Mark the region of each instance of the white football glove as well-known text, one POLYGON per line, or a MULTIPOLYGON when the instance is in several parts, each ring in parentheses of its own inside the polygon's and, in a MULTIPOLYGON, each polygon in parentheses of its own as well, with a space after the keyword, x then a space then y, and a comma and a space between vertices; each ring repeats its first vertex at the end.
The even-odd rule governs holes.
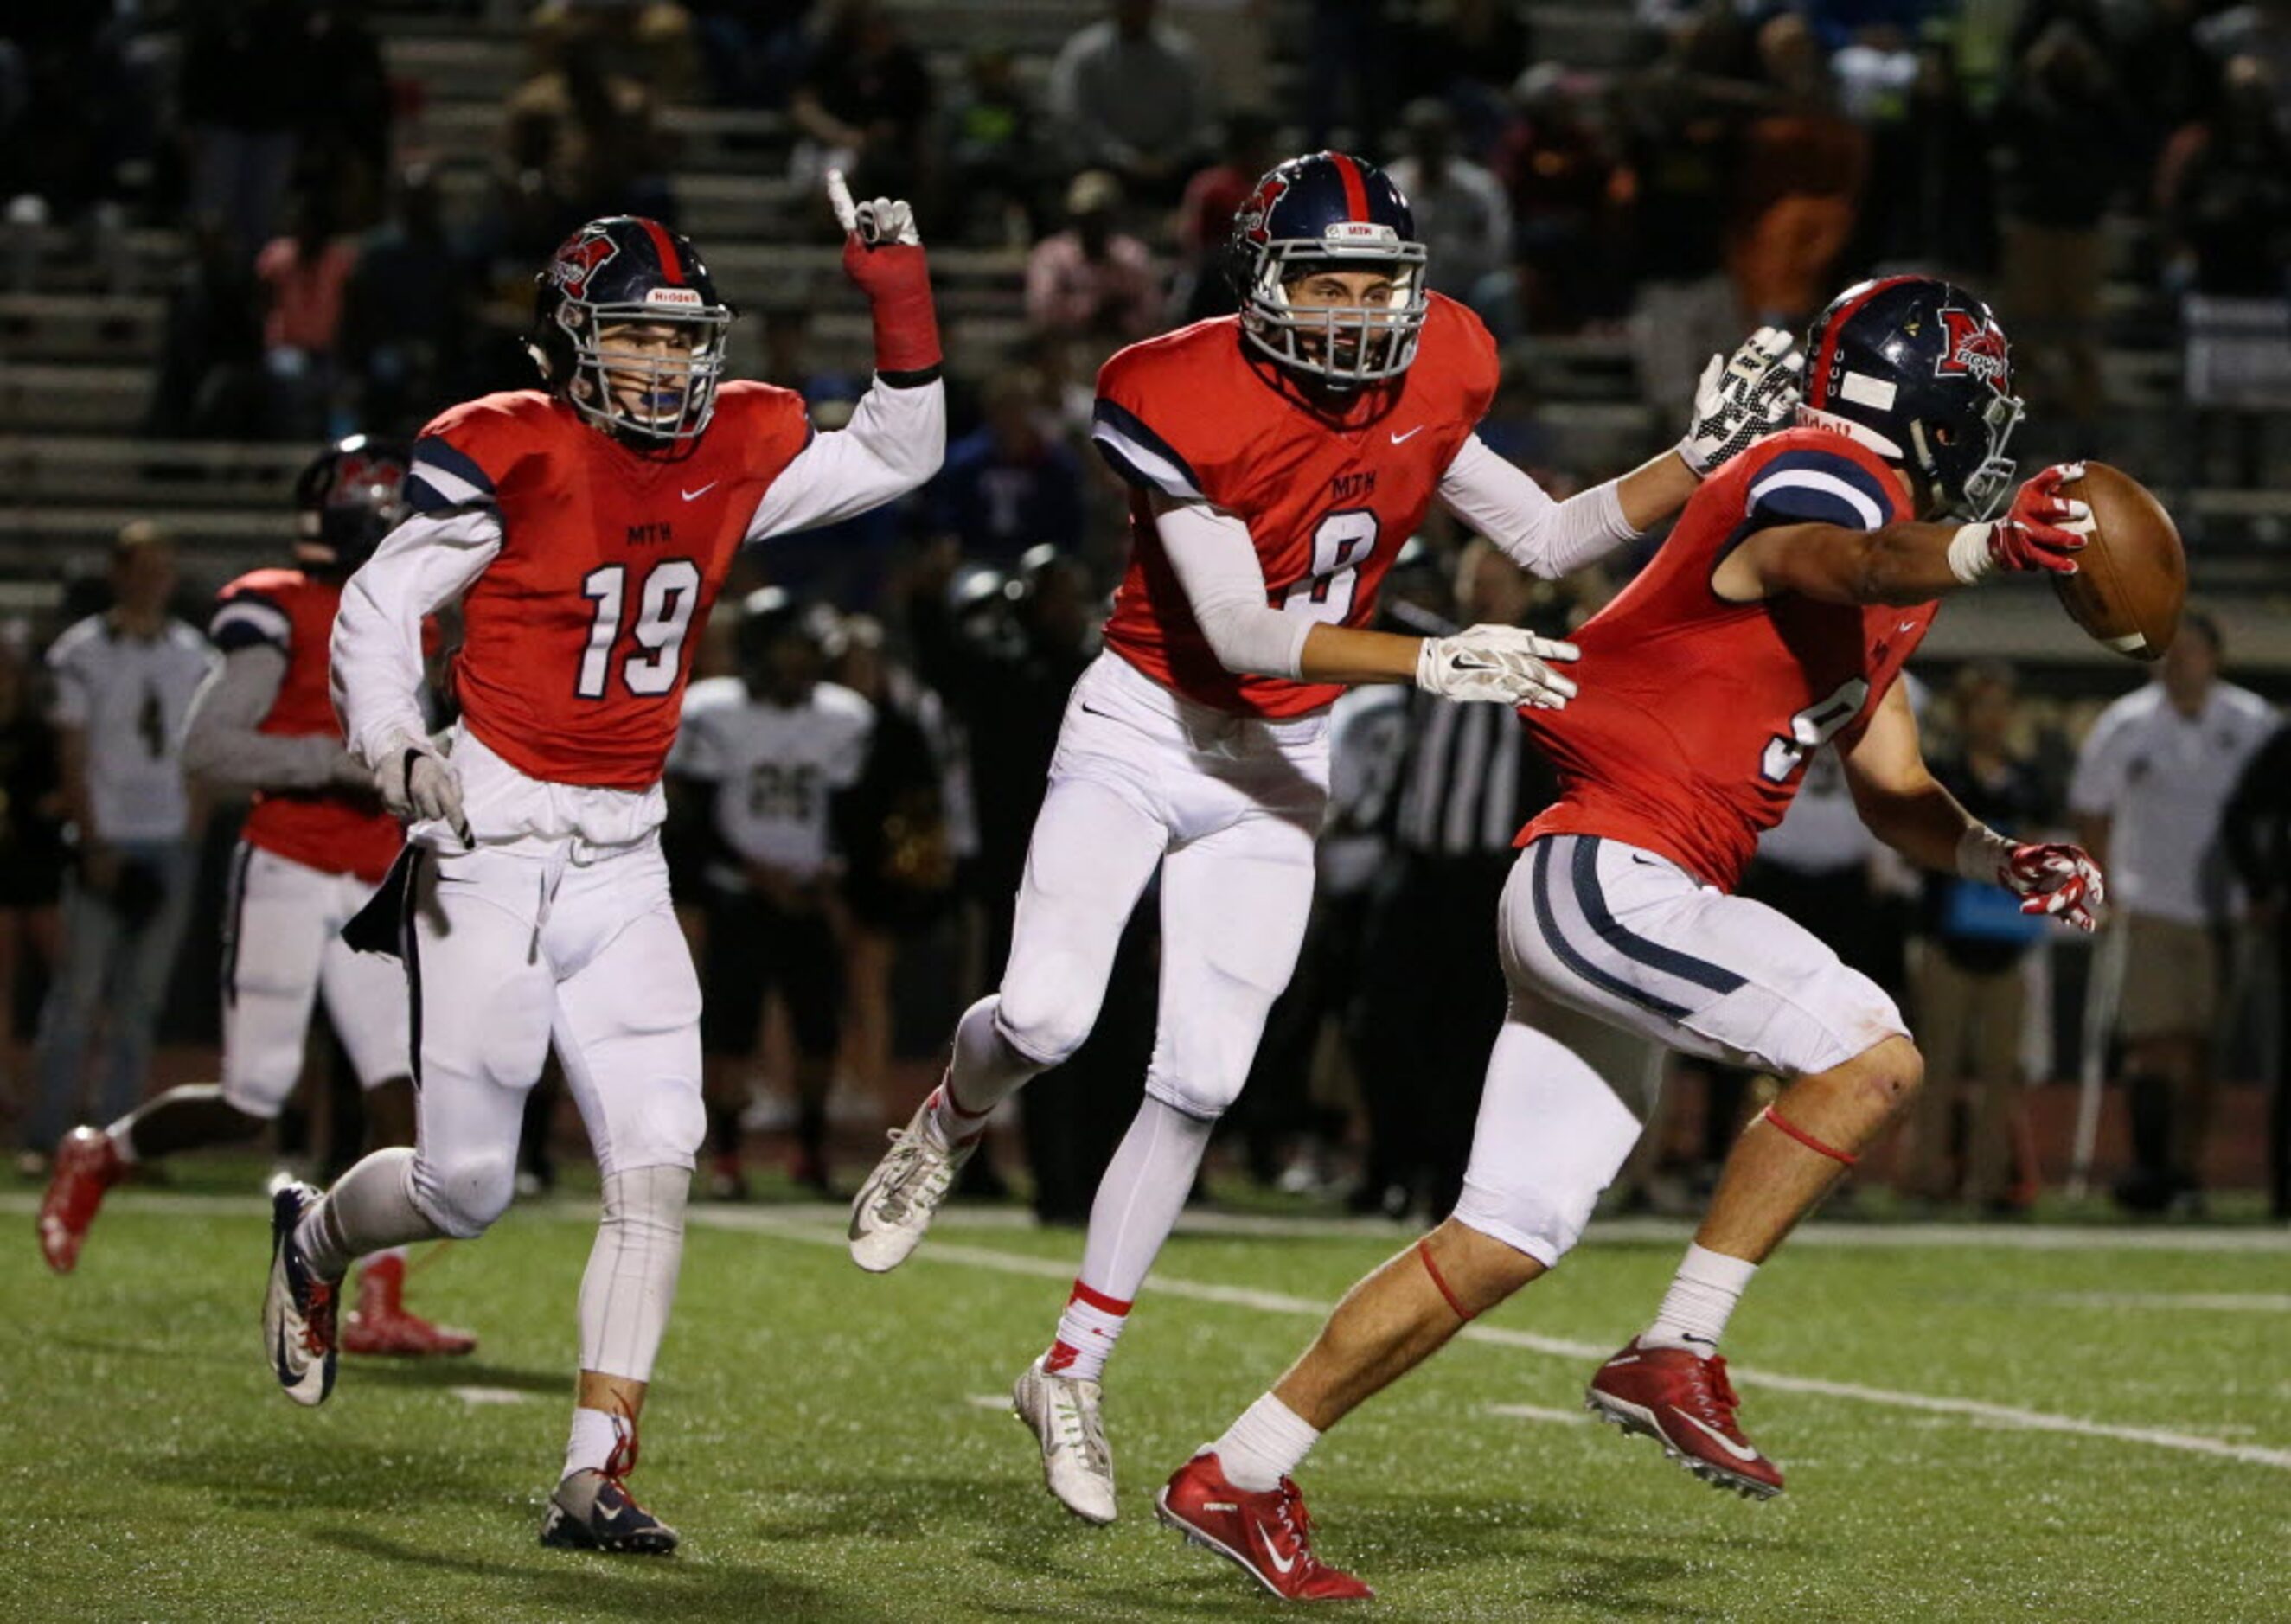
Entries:
POLYGON ((883 197, 856 205, 842 172, 830 168, 825 176, 827 195, 840 226, 869 247, 888 243, 919 246, 920 239, 909 203, 883 197))
POLYGON ((1792 426, 1800 399, 1799 376, 1805 366, 1804 356, 1794 351, 1791 335, 1777 328, 1761 327, 1728 358, 1713 354, 1700 378, 1689 431, 1677 446, 1678 455, 1699 475, 1705 476, 1761 438, 1792 426))
POLYGON ((1573 644, 1545 639, 1523 629, 1483 623, 1445 638, 1425 639, 1420 647, 1415 679, 1419 688, 1454 702, 1482 701, 1551 710, 1561 709, 1578 691, 1575 681, 1551 668, 1550 662, 1572 662, 1580 656, 1573 644))
POLYGON ((429 739, 401 734, 392 744, 373 777, 386 809, 405 823, 440 821, 448 824, 466 845, 473 844, 463 806, 462 792, 457 771, 448 758, 429 739))

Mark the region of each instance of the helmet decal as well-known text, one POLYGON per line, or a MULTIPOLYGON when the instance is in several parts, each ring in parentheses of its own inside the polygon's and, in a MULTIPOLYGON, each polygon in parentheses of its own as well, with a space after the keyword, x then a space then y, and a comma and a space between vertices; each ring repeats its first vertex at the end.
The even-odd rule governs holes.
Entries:
POLYGON ((1938 312, 1945 326, 1945 344, 1935 366, 1936 377, 1971 376, 2004 393, 2009 373, 2009 355, 2005 334, 1985 310, 1980 314, 1951 305, 1938 312))

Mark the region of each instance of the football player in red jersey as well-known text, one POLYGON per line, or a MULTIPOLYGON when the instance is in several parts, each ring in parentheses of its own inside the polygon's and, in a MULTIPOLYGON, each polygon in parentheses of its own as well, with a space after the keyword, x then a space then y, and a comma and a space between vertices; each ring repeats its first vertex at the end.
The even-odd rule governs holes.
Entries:
POLYGON ((419 1117, 418 1146, 368 1156, 325 1194, 293 1184, 277 1191, 264 1353, 290 1397, 317 1404, 330 1392, 335 1360, 333 1292, 350 1258, 422 1237, 480 1234, 510 1203, 523 1103, 552 1044, 590 1133, 602 1178, 602 1223, 579 1297, 579 1387, 565 1463, 541 1532, 544 1545, 654 1554, 673 1549, 678 1535, 629 1493, 639 1412, 676 1288, 688 1182, 703 1132, 698 983, 672 911, 660 844, 663 766, 676 731, 694 644, 737 547, 871 509, 919 486, 944 455, 941 356, 924 257, 905 203, 857 205, 832 174, 828 188, 847 232, 843 264, 873 310, 877 376, 843 430, 815 434, 799 395, 762 383, 719 381, 731 317, 693 245, 651 220, 596 220, 565 242, 540 277, 532 344, 546 388, 491 396, 446 412, 416 441, 408 489, 414 512, 348 583, 333 640, 333 686, 351 751, 411 828, 407 854, 353 930, 400 951, 409 986, 419 1117), (418 704, 421 619, 458 596, 465 625, 450 752, 430 740, 418 704))
POLYGON ((1622 478, 1558 503, 1475 437, 1498 382, 1495 344, 1468 310, 1424 289, 1424 253, 1404 198, 1373 165, 1338 153, 1291 159, 1266 175, 1236 221, 1233 261, 1245 310, 1123 350, 1100 373, 1092 438, 1131 489, 1132 559, 1105 632, 1106 652, 1075 685, 1021 888, 1012 950, 999 989, 961 1018, 949 1072, 859 1193, 849 1226, 854 1259, 871 1271, 893 1268, 917 1245, 989 1111, 1028 1078, 1071 1056, 1096 1020, 1124 922, 1156 870, 1161 875, 1162 1015, 1141 1110, 1097 1190, 1082 1265, 1049 1350, 1018 1378, 1013 1403, 1041 1443, 1046 1483, 1070 1511, 1097 1524, 1115 1515, 1111 1463, 1099 1418, 1099 1372, 1142 1281, 1184 1202, 1215 1123, 1242 1087, 1268 1009, 1294 969, 1314 885, 1314 849, 1328 791, 1327 708, 1349 683, 1411 681, 1446 698, 1558 707, 1575 685, 1547 664, 1574 653, 1517 628, 1484 626, 1428 640, 1371 630, 1379 583, 1436 499, 1536 574, 1553 577, 1605 554, 1676 510, 1709 468, 1788 414, 1797 398, 1787 336, 1764 334, 1726 365, 1714 358, 1687 441, 1622 478))
MULTIPOLYGON (((367 1138, 374 1146, 411 1144, 414 1130, 403 977, 334 940, 338 929, 368 898, 403 844, 399 826, 375 798, 371 776, 347 753, 327 694, 328 642, 343 583, 405 514, 406 446, 355 435, 322 452, 297 478, 294 567, 253 570, 223 588, 208 630, 224 664, 192 702, 183 757, 192 774, 255 791, 231 871, 225 930, 221 1082, 172 1089, 106 1129, 79 1127, 63 1141, 37 1224, 43 1255, 59 1274, 71 1271, 105 1193, 132 1164, 181 1151, 250 1138, 277 1116, 301 1074, 307 1025, 318 997, 366 1090, 367 1138)), ((394 1248, 364 1259, 358 1306, 342 1328, 345 1351, 382 1354, 466 1354, 476 1339, 406 1313, 400 1300, 406 1259, 394 1248)))
POLYGON ((2019 416, 2004 335, 1982 301, 1942 281, 1900 277, 1849 288, 1814 323, 1803 426, 1757 443, 1697 492, 1658 558, 1579 634, 1582 695, 1563 712, 1523 712, 1563 781, 1561 800, 1530 825, 1500 908, 1499 941, 1513 1004, 1491 1057, 1466 1190, 1452 1217, 1352 1290, 1303 1359, 1162 1491, 1162 1518, 1237 1563, 1274 1593, 1307 1599, 1358 1592, 1358 1583, 1314 1557, 1292 1472, 1325 1428, 1446 1343, 1459 1327, 1558 1263, 1636 1141, 1651 1044, 1774 1072, 1788 1086, 1736 1145, 1693 1245, 1649 1329, 1598 1371, 1588 1395, 1593 1411, 1660 1444, 1706 1481, 1761 1499, 1781 1491, 1782 1475, 1741 1433, 1716 1338, 1752 1273, 1920 1083, 1919 1056, 1887 995, 1783 915, 1730 894, 1762 830, 1781 820, 1816 749, 1836 747, 1864 821, 1911 861, 2017 893, 2022 909, 2093 929, 2102 876, 2075 847, 2014 844, 1975 821, 1926 773, 1900 670, 1930 624, 1939 598, 1999 571, 2073 573, 2090 513, 2056 491, 2076 467, 2052 467, 2022 486, 2006 518, 1990 521, 2013 476, 2004 451, 2019 416))

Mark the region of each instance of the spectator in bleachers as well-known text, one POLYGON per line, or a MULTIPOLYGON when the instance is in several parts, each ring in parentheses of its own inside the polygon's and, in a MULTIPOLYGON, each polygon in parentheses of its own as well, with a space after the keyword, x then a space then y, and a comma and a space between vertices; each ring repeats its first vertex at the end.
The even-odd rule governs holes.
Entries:
POLYGON ((1039 242, 1028 254, 1025 277, 1025 309, 1030 322, 1038 332, 1097 342, 1107 349, 1147 336, 1161 324, 1162 284, 1145 243, 1115 229, 1123 193, 1119 179, 1105 170, 1089 170, 1073 178, 1065 198, 1066 229, 1039 242))
POLYGON ((936 192, 929 148, 935 87, 925 60, 881 0, 837 0, 790 100, 790 115, 801 136, 794 154, 793 176, 808 189, 828 168, 841 168, 858 197, 883 195, 909 198, 929 219, 936 192))
POLYGON ((944 468, 927 491, 933 534, 953 538, 968 561, 1009 567, 1030 547, 1047 541, 1070 552, 1081 543, 1084 518, 1081 465, 1037 403, 1041 383, 1025 372, 1008 372, 989 382, 984 393, 985 422, 976 430, 950 446, 944 468))
POLYGON ((1770 98, 1767 109, 1750 121, 1736 173, 1738 189, 1727 252, 1739 308, 1749 320, 1797 329, 1835 288, 1834 269, 1853 237, 1869 163, 1867 135, 1837 109, 1829 68, 1805 20, 1792 12, 1772 17, 1757 32, 1757 48, 1770 98))
POLYGON ((173 279, 161 332, 153 396, 145 416, 145 430, 154 438, 253 438, 261 433, 263 414, 261 305, 250 261, 220 219, 203 216, 190 225, 189 257, 173 279))
POLYGON ((1310 0, 1306 37, 1304 102, 1306 149, 1326 149, 1335 140, 1339 125, 1348 121, 1355 149, 1371 145, 1382 136, 1390 104, 1395 33, 1383 0, 1310 0))
POLYGON ((538 234, 541 253, 586 219, 618 213, 642 213, 674 224, 677 204, 667 177, 656 97, 598 35, 580 29, 559 35, 544 28, 535 36, 535 53, 545 65, 510 94, 506 107, 505 136, 512 173, 535 209, 527 229, 538 234))
POLYGON ((1484 310, 1501 339, 1523 332, 1578 331, 1591 317, 1620 314, 1614 238, 1618 195, 1622 188, 1585 84, 1553 63, 1529 68, 1513 88, 1515 112, 1490 161, 1509 204, 1513 223, 1510 270, 1500 278, 1505 297, 1488 300, 1484 310))
POLYGON ((2223 841, 2236 875, 2245 889, 2252 929, 2272 941, 2277 977, 2275 1050, 2277 1074, 2271 1081, 2266 1134, 2271 1217, 2279 1220, 2291 1219, 2291 725, 2279 727, 2247 765, 2223 814, 2223 841))
POLYGON ((1386 165, 1387 172, 1411 205, 1419 237, 1426 244, 1429 286, 1477 308, 1495 290, 1482 285, 1508 265, 1512 243, 1512 219, 1508 199, 1493 173, 1459 151, 1456 116, 1444 101, 1427 97, 1411 102, 1402 110, 1403 155, 1386 165))
POLYGON ((659 104, 688 106, 699 98, 701 71, 694 20, 685 6, 663 0, 543 0, 529 20, 528 36, 540 55, 557 60, 567 47, 576 43, 591 45, 617 68, 642 82, 659 104))
POLYGON ((262 341, 268 398, 266 422, 272 438, 313 439, 327 437, 336 384, 335 352, 348 285, 358 257, 355 242, 337 233, 334 201, 326 190, 315 188, 301 192, 295 203, 291 233, 266 244, 254 262, 262 301, 262 341))
POLYGON ((944 117, 942 142, 948 165, 949 232, 962 240, 1024 245, 1037 237, 1042 181, 1040 122, 1032 99, 1017 76, 1015 59, 1008 50, 982 49, 969 55, 963 84, 951 100, 944 117))
POLYGON ((2102 400, 2100 366, 2100 299, 2108 261, 2100 224, 2127 177, 2127 141, 2134 133, 2101 38, 2064 14, 2030 38, 2008 73, 1994 117, 2003 220, 2003 296, 1998 306, 2016 336, 2015 382, 2033 417, 2073 425, 2078 446, 2090 445, 2102 400))
POLYGON ((215 666, 214 654, 199 632, 167 611, 177 577, 173 541, 157 524, 138 520, 120 531, 110 557, 111 607, 68 627, 49 650, 64 805, 76 848, 63 900, 63 957, 41 1015, 35 1062, 39 1100, 25 1132, 28 1149, 46 1155, 77 1111, 84 1061, 100 1026, 105 1036, 105 1079, 97 1102, 103 1122, 121 1116, 138 1102, 146 1083, 154 1031, 189 910, 195 875, 197 811, 184 780, 180 747, 192 696, 215 666))
POLYGON ((251 257, 272 235, 294 170, 299 147, 298 124, 313 88, 307 76, 303 6, 296 0, 221 0, 189 8, 184 17, 177 88, 179 115, 188 144, 192 211, 221 220, 240 253, 251 257))
POLYGON ((1188 182, 1178 207, 1174 235, 1181 268, 1172 296, 1173 317, 1178 325, 1234 313, 1239 306, 1227 273, 1227 254, 1234 215, 1279 157, 1272 147, 1277 126, 1271 116, 1258 109, 1242 109, 1230 114, 1225 122, 1219 160, 1194 174, 1188 182))
POLYGON ((9 1115, 19 1115, 26 1102, 16 1095, 22 1075, 16 1009, 28 964, 52 974, 58 961, 60 936, 59 903, 68 858, 63 838, 64 801, 57 729, 37 703, 24 654, 12 638, 0 637, 0 1073, 9 1115))
POLYGON ((2122 979, 2117 1005, 2135 1165, 2116 1188, 2118 1202, 2136 1211, 2200 1208, 2213 1097, 2212 1041, 2222 1007, 2223 978, 2218 935, 2232 920, 2221 836, 2223 810, 2249 763, 2280 720, 2259 695, 2221 679, 2223 644, 2216 620, 2190 609, 2154 680, 2109 705, 2082 743, 2068 798, 2082 844, 2106 872, 2122 979))
POLYGON ((296 23, 301 31, 297 165, 306 178, 321 177, 337 198, 340 217, 345 224, 366 225, 379 214, 389 159, 392 110, 390 84, 380 43, 365 14, 367 8, 334 0, 316 0, 296 23))
POLYGON ((1165 206, 1176 203, 1194 169, 1204 157, 1203 142, 1215 124, 1211 85, 1188 36, 1156 20, 1157 0, 1112 0, 1108 19, 1082 28, 1066 41, 1051 68, 1049 109, 1065 131, 1075 163, 1115 173, 1138 201, 1165 206))
POLYGON ((1512 0, 1450 0, 1443 9, 1423 11, 1409 41, 1403 92, 1412 99, 1429 95, 1447 104, 1456 118, 1451 141, 1465 156, 1476 159, 1490 152, 1510 118, 1509 97, 1512 86, 1534 60, 1533 40, 1523 6, 1512 0))
POLYGON ((435 173, 426 165, 409 165, 398 177, 389 220, 364 240, 348 285, 339 346, 342 366, 358 392, 355 420, 381 434, 409 432, 461 393, 456 382, 475 314, 470 269, 446 235, 435 173))
POLYGON ((2196 26, 2196 36, 2203 45, 2223 61, 2241 55, 2254 56, 2266 64, 2279 121, 2291 125, 2291 0, 2249 0, 2224 8, 2196 26))
POLYGON ((1934 275, 1972 287, 1986 286, 1997 257, 1997 217, 1987 120, 1973 106, 1957 73, 1956 51, 1947 43, 1931 42, 1917 52, 1917 70, 1901 114, 1873 131, 1870 185, 1858 260, 1884 272, 1934 275))
POLYGON ((2209 112, 2176 133, 2166 148, 2156 179, 2156 209, 2164 228, 2166 285, 2193 293, 2248 298, 2283 298, 2291 269, 2291 137, 2277 116, 2274 87, 2264 60, 2247 54, 2225 64, 2221 98, 2209 112))
POLYGON ((777 0, 768 7, 758 7, 752 0, 686 0, 700 64, 707 75, 711 99, 721 106, 775 110, 785 106, 808 58, 815 0, 777 0))
MULTIPOLYGON (((1998 887, 1931 872, 1923 878, 1922 951, 1915 980, 1917 1036, 1928 1074, 1913 1108, 1914 1147, 1905 1185, 1915 1196, 1937 1202, 1962 1196, 1992 1217, 2017 1213, 2014 1154, 2026 1000, 2022 961, 2046 923, 2020 912, 2017 898, 1998 887), (1959 1097, 1966 1098, 1961 1157, 1952 1156, 1959 1097)), ((1952 692, 1953 744, 1930 760, 1934 776, 1967 810, 2003 834, 2036 840, 2049 811, 2037 772, 2014 746, 2017 713, 2015 679, 2009 666, 1978 662, 1961 670, 1952 692)))

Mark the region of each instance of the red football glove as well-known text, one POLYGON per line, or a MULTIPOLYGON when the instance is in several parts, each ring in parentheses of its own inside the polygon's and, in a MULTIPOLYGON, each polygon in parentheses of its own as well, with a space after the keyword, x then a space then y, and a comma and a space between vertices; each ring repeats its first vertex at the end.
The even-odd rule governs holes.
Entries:
POLYGON ((845 273, 870 299, 878 373, 920 374, 940 366, 943 357, 925 254, 908 204, 882 197, 856 205, 841 172, 830 170, 826 178, 827 197, 847 235, 841 260, 845 273))
POLYGON ((2022 897, 2022 912, 2054 916, 2088 934, 2097 928, 2096 912, 2106 901, 2102 872, 2082 848, 2067 843, 2015 844, 1998 871, 1998 882, 2022 897))
POLYGON ((1988 541, 1990 567, 2010 571, 2043 571, 2068 575, 2078 572, 2075 554, 2086 544, 2094 526, 2089 504, 2059 495, 2058 486, 2081 478, 2085 470, 2081 462, 2048 467, 2022 485, 2006 518, 1992 526, 1988 541))

